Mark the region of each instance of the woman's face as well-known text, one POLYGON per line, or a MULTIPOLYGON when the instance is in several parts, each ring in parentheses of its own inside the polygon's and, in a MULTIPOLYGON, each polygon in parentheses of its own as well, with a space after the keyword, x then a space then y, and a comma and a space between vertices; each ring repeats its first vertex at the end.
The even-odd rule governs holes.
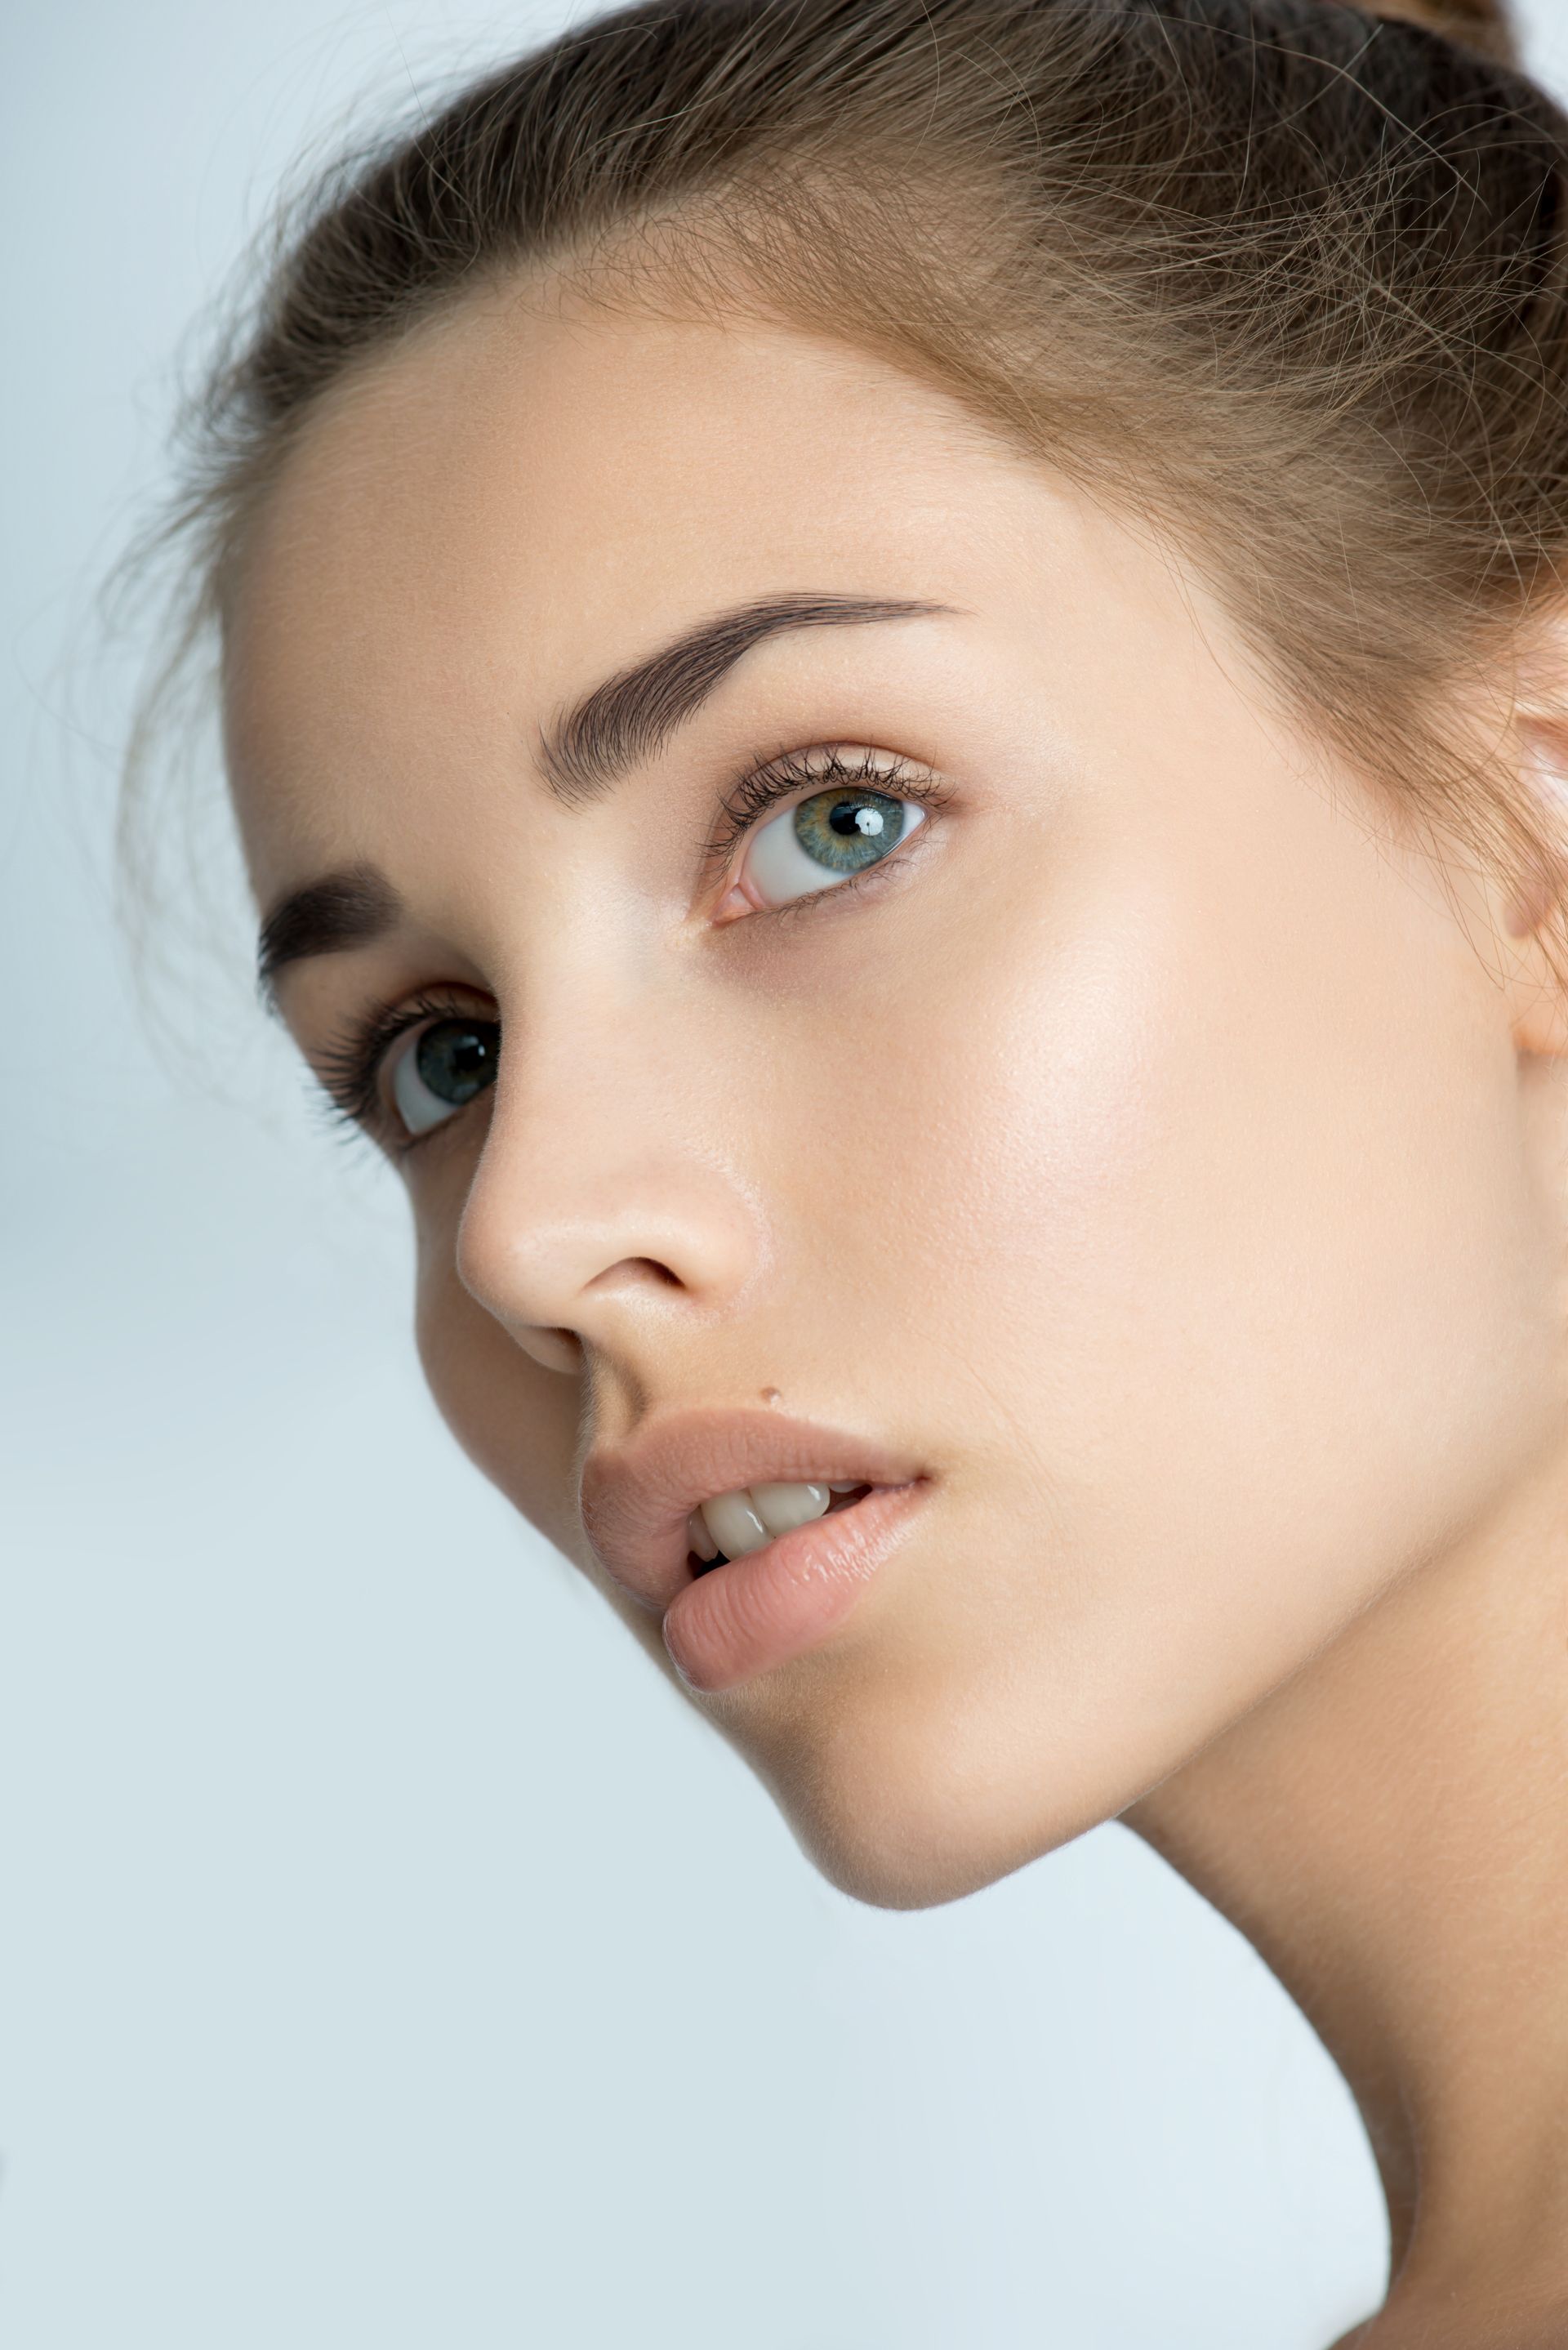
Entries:
POLYGON ((418 1231, 419 1343, 440 1406, 475 1461, 580 1568, 763 1775, 822 1868, 868 1899, 914 1904, 979 1885, 1126 1807, 1308 1659, 1402 1575, 1482 1527, 1558 1425, 1561 1222, 1535 1166, 1508 1001, 1425 860, 1391 844, 1368 789, 1275 716, 1220 610, 1170 558, 878 360, 783 329, 623 317, 497 295, 471 304, 329 397, 254 525, 229 614, 227 703, 234 787, 263 908, 339 876, 274 926, 277 999, 306 1056, 359 1105, 408 1184, 418 1231), (874 1489, 771 1549, 694 1574, 687 1513, 708 1493, 826 1480, 874 1489), (354 1067, 355 1038, 403 1016, 376 1070, 354 1067), (702 626, 729 627, 630 682, 627 674, 702 626))

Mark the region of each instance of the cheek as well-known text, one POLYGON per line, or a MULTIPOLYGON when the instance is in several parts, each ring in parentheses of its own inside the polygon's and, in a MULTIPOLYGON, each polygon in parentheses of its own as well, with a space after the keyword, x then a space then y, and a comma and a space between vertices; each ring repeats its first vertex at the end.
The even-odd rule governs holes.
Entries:
POLYGON ((1551 1312, 1554 1255, 1520 1153, 1515 1064, 1469 946, 1365 847, 1332 842, 1271 891, 1258 884, 1282 859, 1238 847, 1236 870, 1185 871, 1177 846, 1054 889, 1037 875, 930 959, 941 983, 919 993, 918 1045, 864 1099, 843 1188, 887 1206, 857 1271, 838 1267, 864 1378, 951 1464, 929 1541, 867 1602, 836 1660, 805 1660, 748 1717, 753 1744, 808 1844, 836 1879, 879 1899, 944 1898, 1120 1810, 1308 1658, 1407 1567, 1464 1536, 1552 1433, 1562 1404, 1551 1312))

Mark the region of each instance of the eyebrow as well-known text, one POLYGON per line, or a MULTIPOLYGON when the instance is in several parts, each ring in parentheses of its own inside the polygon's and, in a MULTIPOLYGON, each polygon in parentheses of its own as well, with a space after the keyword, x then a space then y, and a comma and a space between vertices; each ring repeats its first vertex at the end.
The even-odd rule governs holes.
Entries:
MULTIPOLYGON (((696 623, 654 653, 612 675, 578 700, 538 737, 538 764, 554 796, 571 808, 599 797, 632 766, 655 755, 750 649, 765 639, 806 628, 867 624, 921 617, 953 617, 957 608, 919 599, 800 592, 759 599, 696 623)), ((378 868, 365 862, 323 877, 283 898, 264 919, 258 945, 257 975, 260 992, 275 1007, 276 976, 290 963, 371 943, 393 929, 404 910, 398 896, 378 868)))
POLYGON ((275 1006, 275 983, 278 972, 287 964, 312 957, 346 951, 375 941, 394 927, 402 913, 401 901, 379 870, 370 864, 361 864, 327 875, 286 896, 267 915, 261 928, 257 957, 257 985, 265 999, 275 1006))
POLYGON ((799 592, 757 600, 696 624, 658 651, 610 677, 577 702, 538 742, 538 763, 555 796, 571 807, 597 798, 630 767, 655 755, 747 651, 764 639, 805 628, 867 624, 916 617, 951 616, 954 608, 921 600, 799 592))

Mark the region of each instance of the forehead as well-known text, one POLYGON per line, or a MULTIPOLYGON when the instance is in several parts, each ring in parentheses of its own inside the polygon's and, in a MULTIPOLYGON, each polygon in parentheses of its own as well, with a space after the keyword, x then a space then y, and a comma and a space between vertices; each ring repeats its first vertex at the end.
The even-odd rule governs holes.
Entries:
POLYGON ((1020 482, 1039 475, 947 399, 857 350, 777 327, 618 315, 499 289, 432 325, 322 402, 252 524, 231 598, 225 643, 225 712, 236 797, 258 879, 337 854, 354 777, 520 750, 562 702, 705 614, 791 588, 985 600, 1028 544, 1040 563, 1039 515, 1021 516, 1020 482))

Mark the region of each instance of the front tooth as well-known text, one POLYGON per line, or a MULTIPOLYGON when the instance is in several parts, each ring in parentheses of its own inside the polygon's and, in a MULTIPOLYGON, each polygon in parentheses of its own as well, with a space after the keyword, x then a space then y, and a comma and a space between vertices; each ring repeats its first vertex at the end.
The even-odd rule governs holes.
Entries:
POLYGON ((701 1513, 716 1545, 730 1560, 759 1549, 773 1538, 753 1505, 746 1488, 706 1500, 701 1506, 701 1513))
POLYGON ((826 1483, 793 1482, 763 1483, 749 1489, 752 1504, 772 1536, 778 1536, 823 1514, 829 1506, 830 1492, 826 1483))

